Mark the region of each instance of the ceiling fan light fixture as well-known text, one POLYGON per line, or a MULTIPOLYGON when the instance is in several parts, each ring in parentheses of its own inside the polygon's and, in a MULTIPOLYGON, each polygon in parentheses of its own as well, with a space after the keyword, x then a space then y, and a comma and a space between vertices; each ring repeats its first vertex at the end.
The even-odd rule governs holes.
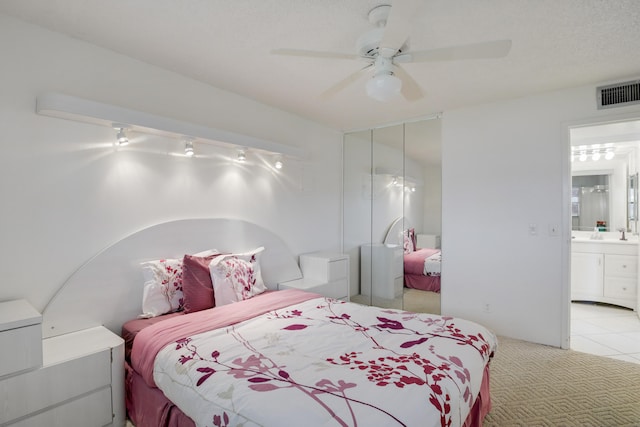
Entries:
POLYGON ((382 102, 388 101, 400 94, 402 83, 400 79, 390 73, 385 73, 381 74, 377 74, 366 83, 366 92, 369 97, 382 102))

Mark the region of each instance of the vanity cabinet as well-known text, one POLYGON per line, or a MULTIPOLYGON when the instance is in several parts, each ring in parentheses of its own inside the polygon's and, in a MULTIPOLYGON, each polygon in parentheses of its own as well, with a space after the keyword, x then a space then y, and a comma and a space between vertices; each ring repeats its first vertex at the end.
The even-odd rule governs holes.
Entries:
POLYGON ((604 287, 604 254, 600 253, 590 253, 576 252, 574 248, 572 252, 571 263, 571 283, 572 299, 585 298, 596 295, 602 296, 604 287))
POLYGON ((582 242, 572 242, 571 269, 571 299, 575 301, 591 301, 609 303, 629 308, 636 309, 638 285, 638 244, 600 241, 584 241, 582 242))

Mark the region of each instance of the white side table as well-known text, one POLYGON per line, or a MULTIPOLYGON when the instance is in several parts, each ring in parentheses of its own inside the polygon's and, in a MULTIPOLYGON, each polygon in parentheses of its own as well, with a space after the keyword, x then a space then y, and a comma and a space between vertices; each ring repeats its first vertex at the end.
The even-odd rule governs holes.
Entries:
POLYGON ((8 301, 0 303, 0 378, 7 375, 13 375, 20 372, 40 367, 43 361, 42 348, 42 315, 25 300, 8 301))
POLYGON ((282 289, 295 288, 318 293, 328 297, 345 300, 349 300, 349 260, 348 255, 340 253, 320 252, 300 255, 300 265, 304 278, 295 280, 279 283, 277 288, 282 289))
POLYGON ((41 426, 66 427, 80 427, 125 426, 124 385, 124 340, 102 326, 99 326, 42 340, 42 364, 40 368, 14 375, 0 378, 0 399, 3 403, 3 409, 0 413, 0 425, 15 427, 37 427, 41 426))

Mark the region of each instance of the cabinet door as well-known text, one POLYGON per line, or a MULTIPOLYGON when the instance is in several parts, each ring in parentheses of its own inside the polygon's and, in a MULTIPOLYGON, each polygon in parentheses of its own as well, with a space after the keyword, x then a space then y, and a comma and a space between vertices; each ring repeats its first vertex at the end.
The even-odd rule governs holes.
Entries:
POLYGON ((603 297, 604 269, 603 254, 584 253, 574 252, 571 256, 571 291, 572 299, 577 299, 588 298, 589 296, 598 297, 603 297))

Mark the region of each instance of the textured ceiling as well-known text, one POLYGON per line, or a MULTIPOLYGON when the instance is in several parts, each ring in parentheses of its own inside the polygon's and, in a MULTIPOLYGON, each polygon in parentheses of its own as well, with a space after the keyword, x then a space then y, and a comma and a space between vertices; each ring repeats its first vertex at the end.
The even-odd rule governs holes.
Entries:
POLYGON ((360 61, 277 56, 270 53, 273 48, 289 48, 354 53, 356 38, 372 27, 366 18, 369 10, 385 1, 366 0, 1 0, 0 12, 49 28, 299 115, 341 130, 357 129, 410 119, 456 108, 568 87, 636 78, 640 75, 640 0, 423 0, 410 31, 410 49, 421 50, 500 39, 512 39, 511 53, 506 58, 412 64, 403 65, 420 85, 426 97, 414 103, 399 99, 384 104, 365 97, 365 77, 328 100, 319 98, 323 91, 363 66, 360 61))

